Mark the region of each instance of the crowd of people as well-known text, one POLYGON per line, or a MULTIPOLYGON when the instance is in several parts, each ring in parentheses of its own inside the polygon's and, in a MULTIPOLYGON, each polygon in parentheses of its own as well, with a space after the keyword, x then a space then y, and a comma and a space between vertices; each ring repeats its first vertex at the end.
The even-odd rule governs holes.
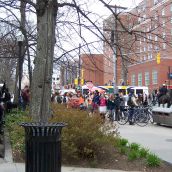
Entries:
MULTIPOLYGON (((52 102, 56 102, 60 104, 65 104, 67 108, 71 107, 74 108, 78 108, 82 110, 87 110, 89 115, 91 115, 95 113, 99 113, 102 119, 105 119, 106 115, 108 117, 110 121, 118 120, 118 113, 121 111, 125 110, 125 109, 127 105, 127 101, 128 97, 124 96, 122 92, 116 93, 117 94, 99 93, 97 90, 93 92, 90 92, 87 94, 82 95, 81 92, 79 92, 75 95, 70 93, 66 93, 62 96, 58 93, 54 93, 56 94, 52 95, 52 102)), ((135 100, 135 105, 131 105, 131 107, 140 105, 141 103, 146 105, 147 97, 143 100, 143 98, 137 97, 135 100)), ((129 94, 129 97, 134 97, 133 94, 129 94)))
POLYGON ((163 86, 158 90, 154 90, 153 92, 148 95, 144 94, 139 94, 135 95, 133 90, 128 90, 129 95, 125 95, 124 97, 123 92, 115 93, 117 94, 99 93, 97 90, 93 92, 90 92, 87 94, 82 95, 81 92, 76 93, 78 94, 66 93, 62 96, 58 93, 53 94, 52 97, 52 102, 56 102, 60 104, 65 104, 67 108, 71 107, 74 108, 78 108, 82 110, 87 110, 90 116, 91 115, 95 113, 99 113, 103 120, 107 116, 111 122, 112 121, 118 120, 119 116, 118 114, 123 111, 126 110, 126 105, 129 111, 129 124, 132 125, 133 123, 132 119, 133 119, 134 108, 138 106, 147 106, 151 104, 155 104, 161 96, 167 93, 167 89, 163 83, 163 86))

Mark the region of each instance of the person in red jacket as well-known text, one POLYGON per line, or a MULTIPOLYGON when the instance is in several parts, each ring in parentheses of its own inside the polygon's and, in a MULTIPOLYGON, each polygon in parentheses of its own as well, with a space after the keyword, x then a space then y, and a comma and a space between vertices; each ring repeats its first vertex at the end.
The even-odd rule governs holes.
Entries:
POLYGON ((100 116, 101 116, 104 121, 105 119, 105 115, 107 111, 107 101, 104 94, 103 93, 100 97, 99 102, 99 110, 100 116))
POLYGON ((30 91, 29 86, 26 85, 22 91, 21 95, 22 99, 22 108, 25 112, 27 106, 29 105, 30 101, 30 91))

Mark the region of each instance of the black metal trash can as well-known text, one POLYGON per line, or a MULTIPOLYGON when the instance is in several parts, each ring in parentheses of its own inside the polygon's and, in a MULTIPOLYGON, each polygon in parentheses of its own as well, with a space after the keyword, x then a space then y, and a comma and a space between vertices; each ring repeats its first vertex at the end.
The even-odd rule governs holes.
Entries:
POLYGON ((25 131, 25 148, 26 152, 25 163, 25 172, 61 172, 61 129, 67 125, 63 123, 45 123, 37 122, 31 123, 33 122, 29 123, 21 123, 20 125, 24 127, 25 131))

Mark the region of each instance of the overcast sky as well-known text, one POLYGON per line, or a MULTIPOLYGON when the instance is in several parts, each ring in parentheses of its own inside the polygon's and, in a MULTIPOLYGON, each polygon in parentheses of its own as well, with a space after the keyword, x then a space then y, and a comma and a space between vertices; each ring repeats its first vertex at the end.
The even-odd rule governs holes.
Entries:
MULTIPOLYGON (((82 2, 86 2, 86 8, 94 13, 99 14, 96 16, 90 13, 90 18, 94 21, 96 22, 100 29, 102 29, 103 23, 103 19, 105 19, 111 15, 112 13, 98 0, 82 0, 82 2)), ((106 3, 112 5, 116 5, 124 7, 127 7, 128 10, 130 10, 134 7, 138 5, 142 0, 105 0, 106 3)), ((96 41, 100 38, 98 38, 94 35, 89 32, 89 30, 85 30, 84 33, 84 35, 85 39, 89 42, 96 41)), ((101 42, 99 46, 96 42, 95 50, 98 54, 97 49, 102 49, 102 44, 101 42), (100 48, 97 47, 100 46, 100 48)), ((94 51, 94 48, 91 50, 94 51)), ((97 30, 96 28, 95 30, 97 30)))
MULTIPOLYGON (((126 7, 130 10, 134 7, 138 5, 138 3, 139 3, 143 0, 108 0, 106 1, 108 4, 108 1, 110 5, 118 5, 124 7, 126 7)), ((109 11, 105 9, 101 2, 97 3, 96 0, 91 0, 90 0, 90 4, 92 4, 88 7, 90 8, 94 11, 95 11, 100 14, 105 15, 109 15, 110 13, 109 11), (94 1, 94 3, 92 2, 94 1)))

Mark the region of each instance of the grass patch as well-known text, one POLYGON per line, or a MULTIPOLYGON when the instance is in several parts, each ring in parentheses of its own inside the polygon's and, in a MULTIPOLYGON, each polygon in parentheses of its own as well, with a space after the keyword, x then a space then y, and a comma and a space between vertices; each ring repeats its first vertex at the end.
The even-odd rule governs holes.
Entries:
POLYGON ((131 161, 138 159, 139 156, 138 151, 134 150, 130 150, 132 151, 129 151, 128 156, 128 160, 131 161))
POLYGON ((154 154, 149 153, 147 156, 146 161, 147 165, 151 167, 155 167, 160 166, 161 161, 159 157, 154 154))

